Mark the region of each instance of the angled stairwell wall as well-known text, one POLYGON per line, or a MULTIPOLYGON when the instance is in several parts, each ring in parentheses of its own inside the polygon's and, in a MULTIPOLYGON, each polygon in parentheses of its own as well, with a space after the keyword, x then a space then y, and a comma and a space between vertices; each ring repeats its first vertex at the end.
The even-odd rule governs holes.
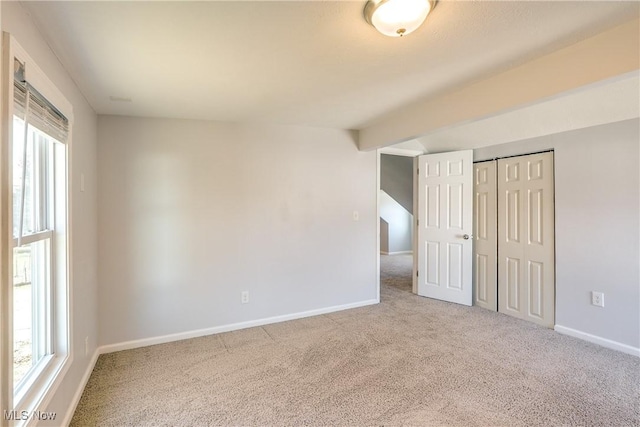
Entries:
POLYGON ((385 254, 408 253, 412 252, 413 220, 413 158, 409 157, 381 154, 380 173, 380 183, 381 187, 380 194, 380 252, 385 254))
POLYGON ((380 224, 381 244, 380 249, 381 253, 388 254, 408 253, 412 252, 412 230, 413 216, 403 207, 383 190, 380 190, 380 224))
POLYGON ((381 182, 381 189, 383 190, 403 207, 408 213, 413 214, 413 158, 409 157, 384 154, 381 154, 380 174, 381 182))

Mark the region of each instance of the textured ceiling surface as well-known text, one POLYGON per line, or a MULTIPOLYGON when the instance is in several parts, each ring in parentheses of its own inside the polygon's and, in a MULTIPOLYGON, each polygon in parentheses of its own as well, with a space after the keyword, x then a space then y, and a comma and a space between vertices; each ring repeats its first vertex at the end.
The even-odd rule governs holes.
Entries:
POLYGON ((576 42, 639 16, 638 2, 440 1, 422 28, 402 39, 385 37, 379 34, 361 17, 365 1, 326 1, 96 2, 32 1, 23 3, 49 43, 97 113, 139 116, 278 123, 357 129, 404 104, 460 87, 576 42), (131 102, 112 101, 109 97, 130 98, 131 102))

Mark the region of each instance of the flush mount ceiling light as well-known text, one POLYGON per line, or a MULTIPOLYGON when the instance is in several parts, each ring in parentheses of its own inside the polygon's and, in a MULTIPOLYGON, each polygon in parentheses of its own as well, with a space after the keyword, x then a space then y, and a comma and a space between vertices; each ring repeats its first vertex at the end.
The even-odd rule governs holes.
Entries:
POLYGON ((394 37, 401 37, 414 31, 422 24, 431 10, 435 7, 437 0, 368 0, 364 9, 364 14, 365 20, 373 26, 381 33, 387 36, 394 37))

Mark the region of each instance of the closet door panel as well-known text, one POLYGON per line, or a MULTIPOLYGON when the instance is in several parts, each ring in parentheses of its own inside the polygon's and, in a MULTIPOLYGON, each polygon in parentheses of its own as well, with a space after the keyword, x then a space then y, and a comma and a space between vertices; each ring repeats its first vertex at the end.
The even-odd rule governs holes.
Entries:
POLYGON ((498 311, 548 327, 554 326, 555 286, 554 221, 553 168, 553 153, 544 153, 498 160, 498 311))
POLYGON ((474 287, 474 305, 494 311, 498 311, 497 302, 497 204, 496 160, 474 164, 474 265, 473 269, 474 287))

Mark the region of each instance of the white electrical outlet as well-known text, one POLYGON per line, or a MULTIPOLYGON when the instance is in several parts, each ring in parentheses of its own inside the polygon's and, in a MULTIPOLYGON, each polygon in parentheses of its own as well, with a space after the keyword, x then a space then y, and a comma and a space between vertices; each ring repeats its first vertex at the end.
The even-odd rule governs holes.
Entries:
POLYGON ((591 300, 592 305, 602 307, 604 307, 604 294, 601 292, 592 291, 591 296, 591 300))
POLYGON ((355 221, 359 221, 359 212, 357 211, 353 211, 353 220, 355 221))
POLYGON ((89 352, 89 336, 85 337, 85 356, 87 356, 89 352))
POLYGON ((241 294, 241 302, 242 304, 246 304, 249 303, 249 292, 247 291, 243 291, 241 294))

